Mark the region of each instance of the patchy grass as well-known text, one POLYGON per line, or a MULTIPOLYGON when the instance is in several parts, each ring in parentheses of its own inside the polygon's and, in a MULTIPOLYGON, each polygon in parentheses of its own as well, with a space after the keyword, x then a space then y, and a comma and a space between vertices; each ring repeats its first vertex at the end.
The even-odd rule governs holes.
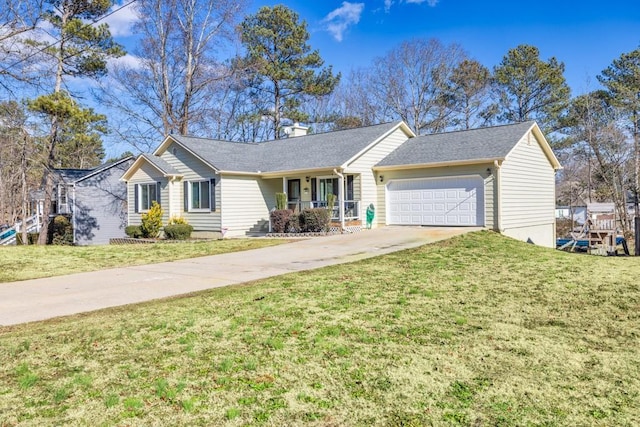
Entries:
POLYGON ((489 232, 479 232, 432 245, 349 264, 283 276, 244 285, 208 291, 189 297, 114 309, 53 321, 0 328, 0 425, 382 425, 389 426, 454 425, 564 425, 640 425, 640 284, 640 266, 636 258, 605 258, 574 255, 521 243, 489 232))
POLYGON ((285 243, 287 240, 269 239, 228 239, 226 240, 196 241, 176 243, 165 243, 130 245, 72 246, 0 246, 0 283, 54 276, 118 267, 156 263, 253 249, 285 243))

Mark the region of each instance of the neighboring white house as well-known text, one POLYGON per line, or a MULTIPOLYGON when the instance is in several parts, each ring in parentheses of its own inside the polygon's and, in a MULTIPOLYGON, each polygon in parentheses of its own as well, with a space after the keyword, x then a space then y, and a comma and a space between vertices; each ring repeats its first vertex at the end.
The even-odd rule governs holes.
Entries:
POLYGON ((587 216, 587 206, 556 206, 555 215, 556 219, 570 219, 573 215, 573 221, 580 225, 584 224, 586 220, 587 216))
POLYGON ((296 137, 306 129, 296 126, 288 139, 256 143, 240 143, 172 135, 167 136, 154 153, 141 155, 122 177, 128 184, 129 224, 140 224, 140 213, 148 209, 154 200, 163 206, 166 221, 173 216, 183 216, 199 234, 219 234, 224 230, 229 237, 268 231, 269 211, 275 207, 275 193, 287 193, 290 209, 326 206, 327 194, 332 193, 338 196, 332 213, 338 227, 360 227, 368 206, 373 204, 376 210, 375 225, 415 225, 478 226, 496 230, 512 237, 550 247, 555 247, 555 171, 561 167, 538 126, 531 122, 416 137, 403 121, 366 127, 296 137))

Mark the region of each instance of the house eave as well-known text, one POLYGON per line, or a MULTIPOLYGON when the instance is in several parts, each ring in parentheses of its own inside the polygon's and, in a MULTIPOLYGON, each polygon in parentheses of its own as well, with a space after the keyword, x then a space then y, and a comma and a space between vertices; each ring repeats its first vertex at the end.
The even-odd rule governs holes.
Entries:
POLYGON ((462 166, 486 164, 492 164, 496 161, 500 162, 504 161, 504 158, 485 158, 483 159, 457 160, 442 162, 425 163, 417 164, 400 165, 378 166, 374 166, 372 170, 379 171, 392 171, 397 170, 418 169, 422 169, 443 167, 462 166))
POLYGON ((328 171, 332 171, 335 169, 342 169, 342 166, 338 165, 334 166, 329 166, 318 168, 296 169, 292 170, 288 170, 264 172, 260 174, 261 177, 266 178, 280 178, 286 176, 297 175, 310 174, 325 173, 328 171))

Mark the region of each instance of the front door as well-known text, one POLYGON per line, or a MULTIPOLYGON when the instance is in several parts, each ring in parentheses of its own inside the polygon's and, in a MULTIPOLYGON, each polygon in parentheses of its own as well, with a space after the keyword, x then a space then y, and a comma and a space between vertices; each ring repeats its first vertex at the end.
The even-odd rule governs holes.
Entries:
POLYGON ((295 179, 291 180, 288 180, 287 183, 288 208, 294 210, 298 209, 301 196, 300 197, 301 193, 300 189, 301 183, 300 179, 295 179))

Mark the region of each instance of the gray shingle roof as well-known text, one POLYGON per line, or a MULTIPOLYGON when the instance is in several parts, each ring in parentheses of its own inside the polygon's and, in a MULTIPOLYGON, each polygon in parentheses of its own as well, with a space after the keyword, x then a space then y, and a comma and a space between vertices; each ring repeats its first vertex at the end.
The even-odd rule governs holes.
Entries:
POLYGON ((174 135, 173 138, 216 168, 223 171, 263 172, 273 172, 299 170, 333 168, 339 167, 353 157, 370 144, 397 126, 401 122, 396 122, 359 128, 337 131, 271 141, 260 143, 239 143, 174 135))
POLYGON ((452 162, 459 162, 489 159, 504 159, 517 143, 533 125, 534 121, 529 121, 515 124, 490 127, 471 130, 450 132, 430 135, 425 135, 410 139, 403 144, 376 165, 382 167, 418 165, 423 165, 452 162))
POLYGON ((183 175, 167 162, 161 158, 150 154, 144 153, 140 155, 143 157, 166 175, 175 175, 180 176, 183 175))
POLYGON ((173 140, 174 139, 218 170, 229 171, 257 172, 259 164, 262 159, 259 153, 259 144, 255 143, 246 143, 225 141, 176 135, 172 135, 173 140))
POLYGON ((72 183, 93 171, 93 169, 71 169, 68 168, 64 169, 55 169, 56 174, 60 177, 63 182, 70 184, 72 183))

